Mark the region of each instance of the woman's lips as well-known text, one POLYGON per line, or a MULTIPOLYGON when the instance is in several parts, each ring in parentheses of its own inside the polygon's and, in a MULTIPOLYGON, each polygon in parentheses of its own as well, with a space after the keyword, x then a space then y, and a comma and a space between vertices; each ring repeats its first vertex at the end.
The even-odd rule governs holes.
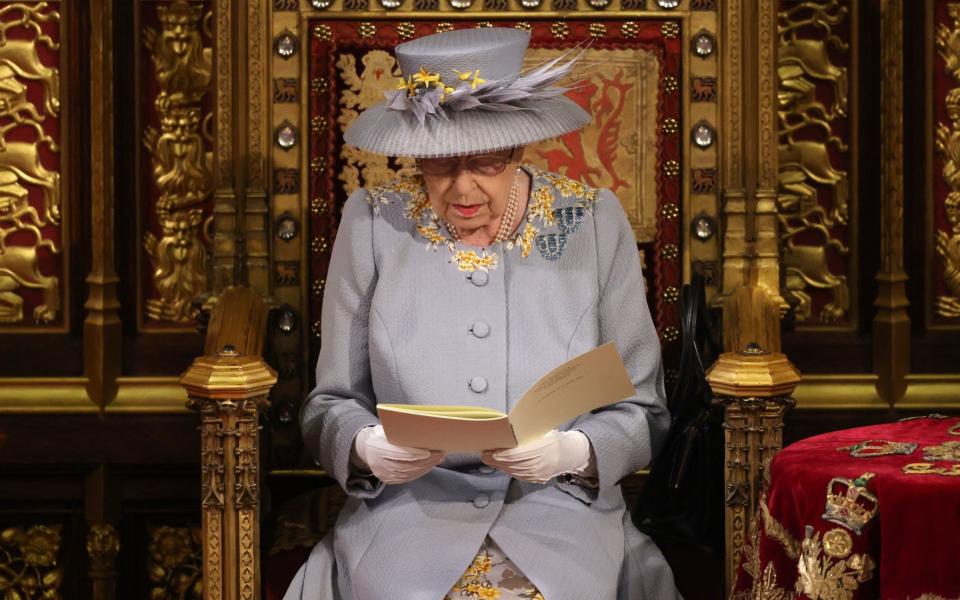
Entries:
POLYGON ((463 216, 468 217, 472 216, 478 212, 481 206, 480 204, 471 205, 467 205, 453 204, 454 209, 463 216))

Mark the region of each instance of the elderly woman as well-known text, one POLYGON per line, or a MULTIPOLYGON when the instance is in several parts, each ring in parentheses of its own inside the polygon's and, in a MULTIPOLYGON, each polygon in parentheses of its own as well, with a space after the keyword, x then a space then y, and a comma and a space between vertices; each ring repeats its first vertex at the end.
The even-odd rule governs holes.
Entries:
POLYGON ((552 85, 569 69, 555 61, 531 71, 520 70, 530 34, 515 29, 475 29, 436 34, 396 47, 405 85, 358 117, 346 134, 346 142, 375 153, 417 157, 418 175, 352 194, 345 205, 332 256, 322 314, 324 340, 317 367, 317 383, 300 414, 304 442, 349 496, 333 532, 318 544, 290 586, 286 599, 425 599, 545 598, 549 600, 668 599, 677 597, 672 576, 658 549, 630 523, 618 481, 648 464, 668 426, 658 340, 645 299, 639 259, 631 228, 614 194, 520 162, 524 145, 582 128, 590 117, 552 85), (583 416, 532 444, 474 454, 456 454, 392 445, 375 415, 377 403, 475 405, 507 411, 540 376, 569 358, 609 341, 615 342, 636 388, 635 396, 583 416))

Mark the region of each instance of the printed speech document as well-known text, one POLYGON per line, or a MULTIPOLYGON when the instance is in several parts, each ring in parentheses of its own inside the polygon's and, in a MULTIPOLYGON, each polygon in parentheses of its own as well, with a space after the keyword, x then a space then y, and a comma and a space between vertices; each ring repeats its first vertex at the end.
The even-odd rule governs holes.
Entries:
POLYGON ((570 359, 547 373, 527 391, 508 414, 484 407, 398 404, 380 404, 376 407, 388 441, 398 445, 450 452, 477 452, 490 449, 511 448, 539 438, 551 430, 589 411, 618 402, 635 394, 635 389, 614 344, 610 342, 570 359))

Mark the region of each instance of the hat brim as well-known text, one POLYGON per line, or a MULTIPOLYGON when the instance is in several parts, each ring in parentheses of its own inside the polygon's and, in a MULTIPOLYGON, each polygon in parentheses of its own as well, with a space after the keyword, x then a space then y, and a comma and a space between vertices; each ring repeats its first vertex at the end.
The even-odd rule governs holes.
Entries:
POLYGON ((422 127, 411 112, 388 109, 385 102, 364 111, 350 125, 344 135, 345 143, 380 155, 425 158, 464 155, 513 148, 556 137, 580 129, 591 120, 590 115, 574 102, 563 96, 539 100, 528 109, 509 111, 496 111, 476 109, 457 112, 447 111, 446 117, 428 116, 422 127))

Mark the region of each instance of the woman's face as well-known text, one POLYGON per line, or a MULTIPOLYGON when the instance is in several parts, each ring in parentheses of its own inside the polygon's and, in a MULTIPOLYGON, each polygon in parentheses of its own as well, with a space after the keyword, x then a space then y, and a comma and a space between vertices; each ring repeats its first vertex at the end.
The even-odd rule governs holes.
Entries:
POLYGON ((517 166, 522 156, 522 148, 489 153, 433 159, 422 159, 418 161, 432 207, 438 216, 463 231, 470 231, 488 226, 504 213, 517 166))

